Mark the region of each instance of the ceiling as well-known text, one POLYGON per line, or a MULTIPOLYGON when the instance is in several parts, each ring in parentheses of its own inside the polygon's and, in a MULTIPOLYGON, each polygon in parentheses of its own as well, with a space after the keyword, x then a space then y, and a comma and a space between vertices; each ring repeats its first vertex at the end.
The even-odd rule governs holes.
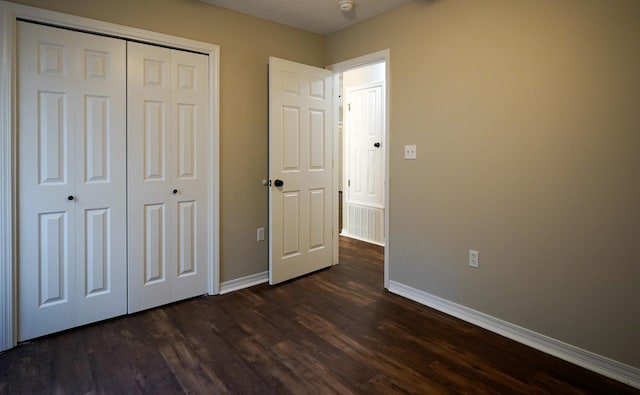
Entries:
POLYGON ((338 0, 200 0, 207 3, 264 19, 287 25, 323 35, 329 34, 343 29, 351 25, 388 11, 413 0, 354 0, 355 4, 353 11, 344 13, 340 11, 338 0))

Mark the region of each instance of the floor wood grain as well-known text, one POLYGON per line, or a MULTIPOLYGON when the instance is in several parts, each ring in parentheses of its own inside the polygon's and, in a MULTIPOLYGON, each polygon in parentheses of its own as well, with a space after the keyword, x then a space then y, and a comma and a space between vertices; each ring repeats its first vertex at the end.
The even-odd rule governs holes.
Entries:
POLYGON ((180 394, 548 394, 640 394, 640 390, 629 387, 390 293, 383 289, 383 248, 341 237, 340 265, 273 287, 265 284, 215 297, 201 297, 45 337, 21 345, 0 355, 0 394, 180 394))

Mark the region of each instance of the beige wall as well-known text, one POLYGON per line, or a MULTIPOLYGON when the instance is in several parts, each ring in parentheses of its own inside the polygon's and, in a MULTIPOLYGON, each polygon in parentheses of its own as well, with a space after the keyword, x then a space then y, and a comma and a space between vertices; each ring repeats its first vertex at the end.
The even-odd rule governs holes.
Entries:
POLYGON ((417 0, 392 12, 326 37, 325 62, 331 64, 386 48, 391 52, 390 275, 391 279, 613 359, 640 368, 640 82, 640 2, 633 0, 553 0, 531 1, 489 0, 417 0), (403 144, 418 144, 418 161, 402 160, 403 144), (480 269, 467 267, 468 249, 480 250, 480 269))
POLYGON ((124 25, 220 45, 221 165, 221 281, 227 281, 268 270, 268 241, 256 243, 256 227, 268 227, 268 190, 260 182, 268 176, 267 65, 269 55, 323 67, 323 40, 321 36, 211 6, 196 0, 22 0, 14 2, 124 25))

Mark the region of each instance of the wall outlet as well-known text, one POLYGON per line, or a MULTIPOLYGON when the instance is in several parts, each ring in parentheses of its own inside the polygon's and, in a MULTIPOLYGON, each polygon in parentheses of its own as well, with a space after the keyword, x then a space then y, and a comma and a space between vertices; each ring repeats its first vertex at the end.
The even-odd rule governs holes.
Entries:
POLYGON ((404 148, 404 159, 407 160, 413 160, 417 159, 417 146, 415 145, 405 145, 404 148))
POLYGON ((265 229, 263 228, 257 228, 257 241, 264 241, 265 237, 265 229))
POLYGON ((469 250, 469 266, 475 268, 479 268, 479 252, 474 250, 469 250))

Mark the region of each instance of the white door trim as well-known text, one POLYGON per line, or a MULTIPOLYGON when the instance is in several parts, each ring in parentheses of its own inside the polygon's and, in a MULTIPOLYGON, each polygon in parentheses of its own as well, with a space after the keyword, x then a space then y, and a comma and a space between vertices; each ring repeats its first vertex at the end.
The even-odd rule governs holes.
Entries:
POLYGON ((17 177, 16 152, 17 144, 15 92, 16 58, 16 19, 24 19, 69 28, 139 41, 202 53, 209 57, 209 110, 210 116, 209 131, 210 135, 209 184, 209 218, 208 263, 210 272, 209 283, 209 294, 219 294, 219 111, 219 63, 220 49, 217 45, 65 14, 11 3, 0 0, 0 213, 0 352, 15 346, 17 337, 16 262, 16 242, 17 216, 16 203, 17 177))
MULTIPOLYGON (((385 49, 380 51, 344 61, 328 66, 327 69, 332 70, 334 74, 333 82, 334 86, 334 98, 337 99, 337 94, 339 91, 339 74, 351 69, 371 64, 383 62, 386 64, 385 71, 385 134, 384 139, 386 143, 385 158, 385 202, 384 225, 385 229, 384 254, 384 287, 389 289, 389 241, 391 237, 389 230, 389 189, 389 180, 390 146, 391 142, 390 135, 390 118, 391 120, 390 108, 391 98, 390 49, 385 49)), ((334 256, 333 263, 338 264, 338 240, 339 236, 337 231, 338 227, 338 191, 336 187, 333 200, 335 205, 334 214, 334 241, 334 256)), ((334 163, 337 163, 339 152, 338 142, 339 130, 338 120, 339 110, 339 101, 334 99, 334 163)), ((334 166, 334 185, 338 185, 340 175, 338 173, 338 165, 334 166)))

